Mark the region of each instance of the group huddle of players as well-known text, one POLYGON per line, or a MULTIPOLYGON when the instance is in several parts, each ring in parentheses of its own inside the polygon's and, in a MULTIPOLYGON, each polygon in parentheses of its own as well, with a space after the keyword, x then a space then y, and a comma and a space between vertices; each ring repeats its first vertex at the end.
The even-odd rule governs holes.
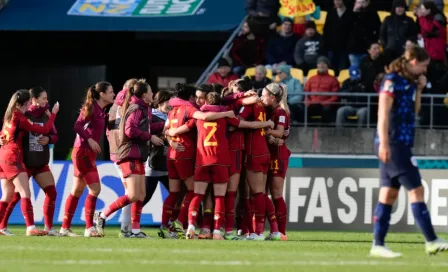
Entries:
POLYGON ((8 220, 16 204, 21 200, 21 208, 27 228, 26 236, 80 236, 71 230, 71 222, 80 198, 86 187, 89 191, 84 204, 86 227, 84 237, 103 237, 107 218, 121 208, 129 217, 123 216, 129 228, 122 229, 121 237, 132 238, 148 238, 140 229, 140 219, 143 206, 149 201, 145 179, 145 170, 153 159, 166 163, 169 194, 163 205, 162 222, 158 235, 163 238, 211 239, 286 240, 286 204, 283 198, 283 188, 290 152, 284 143, 289 133, 289 110, 286 102, 287 91, 284 85, 274 83, 267 85, 258 96, 247 79, 233 81, 219 93, 210 85, 206 84, 196 87, 178 83, 172 92, 160 91, 154 97, 151 88, 144 80, 129 79, 116 97, 109 82, 100 82, 90 87, 74 128, 76 135, 72 156, 74 168, 72 189, 65 202, 63 223, 59 231, 53 230, 53 219, 57 193, 53 176, 49 167, 49 144, 57 142, 57 132, 53 124, 60 106, 56 104, 50 113, 45 89, 18 90, 13 94, 5 114, 0 143, 0 175, 2 186, 2 197, 0 201, 0 235, 13 235, 7 228, 8 220), (106 124, 111 156, 117 168, 125 188, 125 193, 101 212, 95 213, 97 198, 101 191, 101 185, 95 160, 102 147, 98 145, 106 124), (30 198, 29 177, 34 178, 45 193, 44 212, 45 230, 38 230, 34 224, 33 208, 30 198), (167 120, 153 118, 151 106, 157 100, 158 108, 166 110, 167 120), (264 238, 265 217, 270 224, 270 234, 264 238), (153 156, 154 149, 163 150, 158 156, 153 156), (105 112, 105 107, 112 104, 109 114, 105 112), (232 232, 236 221, 237 235, 232 232), (170 95, 162 104, 161 98, 170 95), (197 224, 201 230, 196 234, 197 224))

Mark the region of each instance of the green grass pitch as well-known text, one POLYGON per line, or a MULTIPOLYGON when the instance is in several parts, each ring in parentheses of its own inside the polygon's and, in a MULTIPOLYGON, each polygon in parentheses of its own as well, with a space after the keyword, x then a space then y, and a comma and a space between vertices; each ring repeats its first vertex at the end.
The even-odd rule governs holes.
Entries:
MULTIPOLYGON (((388 237, 388 246, 394 250, 404 253, 404 258, 389 260, 368 257, 372 237, 372 233, 338 232, 288 232, 289 241, 283 242, 261 241, 220 241, 143 239, 118 239, 118 227, 106 227, 106 238, 24 237, 24 226, 11 226, 10 230, 17 235, 13 237, 0 236, 0 271, 22 271, 45 272, 52 271, 75 272, 100 271, 111 272, 160 271, 197 272, 206 271, 210 272, 249 271, 265 272, 272 271, 300 271, 369 272, 404 271, 408 272, 437 271, 448 271, 448 253, 440 253, 435 256, 427 256, 424 252, 423 236, 415 233, 405 234, 391 233, 388 237)), ((156 229, 145 229, 146 234, 156 237, 156 229)), ((83 233, 83 228, 73 228, 79 234, 83 233)), ((447 234, 441 237, 447 239, 447 234)))

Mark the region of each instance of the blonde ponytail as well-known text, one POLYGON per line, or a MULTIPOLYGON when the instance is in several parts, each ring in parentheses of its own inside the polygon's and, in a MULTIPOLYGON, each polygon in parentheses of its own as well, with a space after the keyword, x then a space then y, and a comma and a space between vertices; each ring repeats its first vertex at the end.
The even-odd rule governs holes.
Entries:
POLYGON ((289 107, 287 103, 287 86, 285 84, 281 83, 280 82, 279 86, 282 90, 282 96, 279 102, 279 106, 286 111, 289 116, 290 114, 290 112, 289 107))

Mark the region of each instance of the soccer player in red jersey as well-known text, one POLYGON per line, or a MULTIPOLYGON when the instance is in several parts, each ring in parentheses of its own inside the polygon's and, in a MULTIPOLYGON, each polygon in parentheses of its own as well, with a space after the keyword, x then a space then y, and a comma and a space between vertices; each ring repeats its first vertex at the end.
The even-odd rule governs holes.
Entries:
MULTIPOLYGON (((269 110, 269 117, 275 124, 274 129, 267 131, 269 142, 269 148, 271 156, 269 172, 268 173, 268 185, 274 204, 275 208, 272 210, 272 202, 266 194, 266 203, 270 206, 267 217, 270 221, 275 215, 278 225, 278 229, 281 234, 280 240, 287 240, 286 234, 287 210, 286 204, 283 195, 284 182, 288 166, 289 158, 291 153, 284 142, 286 141, 285 131, 289 130, 290 122, 290 114, 287 102, 287 90, 285 85, 281 84, 272 83, 264 87, 261 98, 263 103, 269 110)), ((272 240, 278 240, 278 235, 271 232, 267 239, 272 240)))
POLYGON ((29 179, 26 168, 23 161, 23 138, 27 133, 48 134, 53 127, 57 112, 59 111, 59 103, 55 104, 52 110, 52 115, 48 111, 49 118, 47 122, 42 126, 38 124, 33 124, 24 114, 29 108, 31 104, 31 96, 28 90, 17 90, 11 98, 4 116, 2 134, 5 138, 5 143, 0 149, 0 172, 2 195, 0 202, 0 222, 3 220, 9 203, 13 197, 16 188, 21 197, 21 208, 27 228, 26 233, 27 236, 38 236, 47 235, 48 231, 42 231, 37 229, 34 224, 34 217, 33 208, 30 197, 29 179))
MULTIPOLYGON (((158 235, 163 238, 173 237, 173 232, 183 235, 184 228, 180 222, 186 222, 188 215, 188 207, 190 202, 194 196, 193 187, 193 181, 196 135, 195 131, 188 131, 190 132, 182 134, 173 137, 169 137, 170 146, 168 150, 168 158, 167 165, 169 180, 170 193, 164 202, 162 216, 162 223, 158 235), (184 182, 187 188, 187 192, 181 207, 178 220, 173 219, 173 212, 176 202, 180 197, 181 185, 180 181, 184 182), (172 224, 172 232, 168 228, 168 223, 170 220, 172 224)), ((177 128, 186 125, 190 130, 195 127, 195 119, 205 120, 210 121, 226 117, 234 117, 233 111, 213 113, 215 112, 204 113, 198 110, 191 101, 194 100, 195 88, 187 85, 178 83, 175 88, 177 97, 171 99, 170 104, 173 108, 168 115, 166 128, 177 128)))
POLYGON ((122 106, 122 120, 120 124, 120 144, 117 153, 117 163, 120 168, 126 183, 127 191, 125 195, 120 197, 102 212, 99 212, 95 217, 97 230, 100 235, 104 236, 104 229, 107 217, 118 210, 132 203, 131 210, 131 216, 132 228, 131 233, 123 237, 130 238, 147 238, 146 234, 141 232, 140 225, 141 214, 146 193, 145 184, 145 168, 144 164, 147 160, 149 153, 149 142, 151 138, 149 119, 149 106, 153 99, 153 94, 149 85, 143 80, 139 80, 136 84, 127 91, 126 98, 122 106))
POLYGON ((104 130, 107 116, 104 111, 105 106, 113 103, 115 95, 111 84, 107 82, 99 82, 88 89, 87 95, 79 116, 74 125, 74 130, 77 134, 72 153, 72 158, 74 169, 74 178, 71 192, 66 201, 65 206, 64 218, 60 231, 60 235, 74 237, 79 236, 70 230, 72 219, 77 209, 79 198, 87 185, 89 192, 85 201, 85 206, 86 228, 84 234, 85 237, 101 237, 95 228, 93 222, 97 198, 101 190, 101 185, 95 161, 97 154, 102 151, 98 143, 104 130))
MULTIPOLYGON (((248 122, 240 120, 236 118, 221 118, 213 121, 209 121, 197 120, 197 127, 198 132, 194 179, 195 185, 194 197, 189 207, 188 222, 187 239, 194 239, 196 219, 198 215, 200 206, 209 183, 212 182, 215 196, 214 226, 213 239, 218 240, 223 240, 224 238, 220 231, 224 221, 225 205, 224 197, 227 190, 227 183, 229 180, 229 168, 230 164, 229 147, 227 137, 227 125, 237 127, 255 129, 263 127, 273 126, 273 122, 248 122)), ((206 104, 200 108, 202 112, 222 112, 227 111, 225 107, 219 105, 221 101, 219 93, 213 92, 206 95, 206 104)), ((168 131, 170 135, 176 135, 176 133, 184 133, 189 131, 188 126, 168 131)))
MULTIPOLYGON (((58 139, 58 135, 54 125, 47 135, 32 133, 25 134, 23 140, 23 151, 24 161, 27 171, 29 177, 33 177, 44 192, 46 196, 43 209, 44 213, 44 220, 45 228, 49 236, 59 236, 58 232, 52 229, 53 225, 53 220, 55 209, 55 203, 57 194, 53 175, 48 165, 50 156, 48 144, 54 144, 58 139)), ((29 90, 31 96, 32 104, 24 114, 32 123, 44 125, 50 119, 46 113, 49 108, 48 102, 47 93, 42 87, 36 87, 29 90)), ((13 235, 7 228, 9 218, 14 208, 21 198, 20 193, 16 190, 12 199, 8 206, 6 214, 0 224, 0 233, 7 235, 13 235)), ((2 145, 7 143, 2 141, 2 145)))

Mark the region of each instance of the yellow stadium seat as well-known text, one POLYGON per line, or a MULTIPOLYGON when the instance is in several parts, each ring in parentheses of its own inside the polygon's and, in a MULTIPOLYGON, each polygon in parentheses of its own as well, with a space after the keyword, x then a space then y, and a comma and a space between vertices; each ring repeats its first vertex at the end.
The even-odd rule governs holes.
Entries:
POLYGON ((448 12, 448 0, 444 0, 443 3, 444 1, 444 12, 448 12))
POLYGON ((416 17, 414 13, 415 12, 409 11, 407 11, 406 14, 409 18, 410 17, 415 21, 416 21, 416 17))
POLYGON ((322 116, 311 116, 309 117, 313 120, 318 120, 322 119, 322 116))
MULTIPOLYGON (((317 74, 317 69, 312 69, 310 70, 309 71, 307 77, 308 79, 313 76, 317 74)), ((335 74, 334 70, 330 69, 328 71, 329 75, 334 76, 335 74)))
POLYGON ((300 69, 295 68, 291 68, 290 72, 292 77, 298 80, 303 84, 304 82, 304 75, 302 70, 300 69))
POLYGON ((338 79, 339 83, 342 85, 343 82, 350 77, 349 70, 347 69, 343 69, 345 70, 341 70, 339 74, 338 79))
MULTIPOLYGON (((420 3, 421 0, 413 0, 409 6, 409 10, 413 11, 420 3)), ((443 0, 445 1, 447 0, 443 0)))
MULTIPOLYGON (((250 67, 252 68, 247 68, 245 74, 245 76, 249 77, 254 76, 255 76, 256 70, 255 72, 255 67, 250 67)), ((273 75, 273 74, 272 70, 268 69, 266 69, 267 72, 266 77, 270 79, 272 79, 273 75)))
POLYGON ((381 22, 385 21, 384 20, 387 16, 391 15, 390 12, 382 11, 378 11, 378 14, 381 22))
POLYGON ((358 116, 354 115, 356 116, 348 116, 347 119, 350 120, 358 120, 358 116))
POLYGON ((313 21, 315 21, 316 27, 317 32, 321 34, 323 34, 323 30, 325 22, 327 16, 327 12, 325 11, 320 11, 320 16, 319 20, 315 20, 313 17, 313 21))

